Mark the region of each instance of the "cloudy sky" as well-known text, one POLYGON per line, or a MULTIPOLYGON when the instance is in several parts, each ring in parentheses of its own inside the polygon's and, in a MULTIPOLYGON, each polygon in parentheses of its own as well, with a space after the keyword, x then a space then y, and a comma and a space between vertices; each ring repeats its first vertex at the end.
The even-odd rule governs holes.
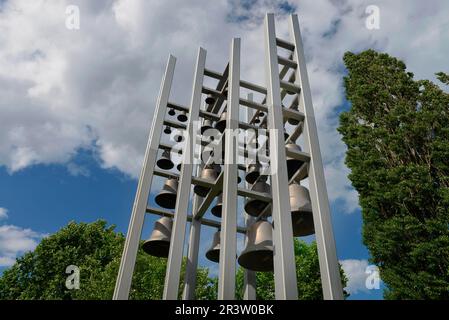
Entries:
MULTIPOLYGON (((242 38, 242 78, 264 85, 263 15, 267 12, 276 13, 278 37, 288 38, 288 15, 296 11, 300 19, 331 205, 338 255, 350 279, 348 288, 354 299, 381 299, 381 290, 368 290, 365 285, 369 254, 361 241, 361 219, 357 196, 347 178, 348 170, 344 164, 345 147, 336 131, 339 113, 348 107, 341 83, 345 71, 342 61, 343 52, 373 48, 403 59, 418 79, 428 78, 433 80, 435 71, 448 71, 449 41, 449 3, 444 0, 415 1, 401 0, 305 0, 287 1, 253 0, 236 1, 232 0, 179 0, 158 1, 136 0, 0 0, 0 268, 10 267, 16 256, 34 248, 41 238, 56 231, 70 221, 94 221, 100 217, 117 226, 117 231, 126 232, 147 136, 163 71, 169 52, 178 58, 174 85, 170 100, 183 104, 189 100, 195 58, 200 45, 208 50, 207 67, 221 72, 227 62, 231 38, 242 38), (80 30, 67 28, 67 6, 76 5, 80 13, 80 30), (367 28, 367 22, 373 5, 379 9, 379 29, 367 28)), ((150 232, 154 217, 148 217, 144 230, 144 237, 150 232)), ((200 244, 203 251, 208 247, 209 231, 200 244)), ((201 258, 200 264, 216 269, 201 258)))

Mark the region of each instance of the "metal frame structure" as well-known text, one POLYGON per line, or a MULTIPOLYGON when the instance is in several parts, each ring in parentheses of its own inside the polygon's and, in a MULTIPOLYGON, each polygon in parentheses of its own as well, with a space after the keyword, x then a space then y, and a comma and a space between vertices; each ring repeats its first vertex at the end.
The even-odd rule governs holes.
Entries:
MULTIPOLYGON (((145 214, 149 213, 173 218, 163 298, 173 300, 178 298, 187 222, 191 222, 182 299, 189 300, 195 299, 196 275, 202 226, 220 229, 220 242, 218 299, 235 300, 237 233, 245 234, 252 224, 263 218, 268 207, 272 209, 275 291, 276 299, 291 300, 298 299, 292 225, 289 202, 289 183, 308 178, 324 299, 344 299, 331 221, 330 211, 318 138, 298 19, 295 14, 290 17, 290 41, 276 38, 274 14, 267 14, 265 20, 266 88, 240 79, 240 38, 234 38, 231 43, 229 63, 223 74, 206 68, 206 50, 199 48, 194 77, 190 105, 186 107, 169 101, 176 59, 170 54, 160 90, 130 221, 114 293, 113 300, 128 300, 136 257, 141 237, 145 214), (249 155, 234 135, 236 129, 258 129, 256 118, 268 128, 269 154, 260 158, 269 162, 272 169, 270 176, 272 190, 271 195, 251 190, 249 185, 240 188, 237 181, 239 171, 246 171, 248 167, 237 163, 237 157, 249 155), (209 181, 198 176, 206 163, 200 163, 194 176, 194 160, 197 154, 196 144, 204 145, 197 127, 198 119, 217 121, 220 117, 226 107, 226 130, 217 143, 224 145, 224 168, 215 181, 209 181), (172 146, 161 142, 162 126, 186 130, 180 173, 156 169, 158 150, 171 150, 172 146), (178 179, 179 183, 174 212, 147 206, 154 174, 161 177, 178 179), (267 202, 267 208, 256 218, 245 215, 245 226, 238 226, 238 197, 258 199, 267 202), (212 220, 203 218, 215 197, 223 192, 223 213, 221 221, 212 220), (167 108, 188 113, 188 121, 186 125, 165 118, 167 108), (305 162, 290 179, 287 174, 287 157, 305 162), (303 134, 305 152, 293 151, 286 148, 284 144, 295 141, 303 134), (191 203, 190 193, 192 185, 206 187, 209 191, 205 197, 194 195, 191 203), (288 140, 284 140, 284 127, 287 119, 294 119, 298 123, 289 135, 288 140), (261 102, 256 102, 251 92, 246 99, 240 96, 241 87, 264 97, 261 102), (289 107, 284 107, 283 102, 286 94, 295 94, 296 98, 289 107), (215 97, 215 102, 202 108, 203 94, 215 97), (215 88, 206 87, 203 80, 207 77, 214 79, 218 82, 215 88), (245 107, 245 118, 239 120, 240 107, 245 107), (279 49, 289 52, 287 57, 280 55, 279 49)), ((246 269, 244 275, 244 299, 251 300, 256 299, 256 272, 246 269)))

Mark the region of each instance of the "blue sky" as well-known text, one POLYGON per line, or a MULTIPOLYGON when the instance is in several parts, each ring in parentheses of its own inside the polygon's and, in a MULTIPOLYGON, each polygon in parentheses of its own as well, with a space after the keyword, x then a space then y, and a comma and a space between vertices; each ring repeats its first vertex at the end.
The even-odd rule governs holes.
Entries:
MULTIPOLYGON (((403 60, 418 79, 435 79, 434 72, 447 71, 447 57, 449 53, 448 1, 433 0, 429 2, 400 0, 396 1, 316 0, 288 1, 262 0, 218 0, 213 2, 173 0, 156 3, 144 0, 54 1, 0 0, 0 271, 13 262, 15 257, 35 247, 41 237, 55 232, 70 221, 89 222, 102 219, 117 226, 117 231, 126 233, 149 128, 167 55, 173 53, 178 59, 171 100, 186 105, 189 98, 195 57, 199 44, 208 50, 207 66, 220 72, 227 62, 231 37, 242 37, 242 78, 264 85, 264 60, 262 19, 266 12, 276 13, 278 37, 287 38, 287 13, 299 13, 331 207, 338 257, 348 271, 351 299, 382 299, 382 290, 367 290, 364 284, 369 255, 361 240, 362 221, 356 193, 347 178, 349 171, 344 164, 345 147, 336 131, 339 113, 349 107, 344 97, 342 78, 345 72, 341 57, 348 50, 356 52, 369 48, 387 52, 403 60), (80 6, 80 30, 66 29, 66 7, 72 4, 80 6), (368 5, 375 5, 379 10, 379 29, 367 29, 368 5)), ((216 265, 210 265, 203 257, 213 230, 207 230, 202 240, 200 264, 216 272, 216 265)), ((149 235, 155 217, 148 216, 143 233, 144 238, 149 235)), ((162 183, 158 180, 153 191, 162 183)))

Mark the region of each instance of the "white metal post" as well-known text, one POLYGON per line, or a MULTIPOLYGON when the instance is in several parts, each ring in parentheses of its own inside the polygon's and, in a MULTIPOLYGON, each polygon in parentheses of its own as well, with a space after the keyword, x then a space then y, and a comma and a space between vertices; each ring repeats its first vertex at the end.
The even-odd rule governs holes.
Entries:
POLYGON ((162 125, 165 115, 173 78, 176 61, 175 57, 170 54, 167 64, 164 76, 162 82, 150 131, 145 155, 133 207, 131 217, 118 274, 113 297, 114 300, 127 300, 129 296, 134 268, 146 210, 150 188, 152 183, 153 171, 157 156, 159 143, 162 130, 162 125))
POLYGON ((290 32, 292 41, 295 46, 294 53, 298 66, 296 73, 296 78, 299 85, 302 89, 300 96, 300 105, 303 109, 305 117, 304 124, 305 146, 310 155, 309 172, 309 184, 318 253, 323 292, 324 299, 343 299, 343 293, 339 268, 339 263, 337 258, 335 241, 333 233, 329 204, 321 155, 309 83, 298 18, 297 15, 292 15, 290 19, 290 32))
MULTIPOLYGON (((244 300, 256 300, 256 272, 248 269, 244 269, 244 286, 243 288, 244 292, 243 296, 244 300)), ((252 108, 246 108, 245 113, 245 121, 248 123, 252 119, 254 112, 252 108)), ((253 223, 254 223, 256 219, 247 214, 246 213, 245 218, 245 223, 247 228, 253 223)), ((253 94, 249 93, 247 97, 248 101, 253 101, 253 94)), ((247 245, 248 239, 247 235, 245 235, 245 246, 247 245)), ((250 189, 250 184, 246 182, 245 184, 247 189, 250 189)))
POLYGON ((272 214, 274 226, 273 234, 274 258, 275 296, 277 300, 295 300, 298 298, 297 291, 297 284, 295 258, 294 254, 293 237, 287 170, 285 144, 283 130, 283 114, 281 100, 280 84, 274 14, 267 14, 265 20, 265 39, 267 83, 268 128, 270 131, 270 165, 272 169, 271 181, 272 183, 272 214))
MULTIPOLYGON (((182 300, 194 300, 195 298, 196 281, 198 260, 199 246, 200 237, 201 229, 201 221, 193 218, 190 225, 190 233, 188 249, 187 260, 185 275, 184 288, 182 300)), ((193 208, 193 212, 192 216, 194 216, 198 210, 204 198, 195 194, 192 206, 193 208)), ((197 172, 200 173, 204 165, 199 165, 197 172)))
POLYGON ((218 299, 223 300, 231 300, 235 299, 235 280, 236 258, 237 200, 237 169, 238 171, 237 156, 238 136, 235 137, 234 132, 238 129, 239 115, 240 87, 240 38, 233 38, 231 46, 229 77, 227 114, 225 136, 225 161, 224 166, 222 223, 220 249, 219 270, 218 299))
POLYGON ((179 185, 177 196, 175 213, 170 245, 165 281, 163 299, 168 300, 175 300, 178 296, 180 274, 183 255, 184 242, 188 208, 189 208, 190 193, 192 180, 193 164, 193 156, 197 133, 195 129, 198 123, 202 92, 206 55, 206 50, 200 47, 196 64, 190 109, 187 127, 187 135, 182 156, 182 161, 179 185))

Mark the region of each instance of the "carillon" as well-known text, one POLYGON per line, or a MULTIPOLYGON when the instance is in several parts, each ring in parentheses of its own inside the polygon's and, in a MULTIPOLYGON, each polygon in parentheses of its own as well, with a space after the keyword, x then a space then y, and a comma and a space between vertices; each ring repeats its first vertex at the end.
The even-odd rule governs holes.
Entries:
POLYGON ((170 54, 159 93, 122 257, 113 298, 128 299, 137 254, 146 213, 161 216, 156 222, 149 238, 141 244, 143 251, 153 256, 167 258, 167 263, 163 299, 178 299, 181 279, 184 285, 182 299, 194 299, 199 255, 218 265, 218 300, 236 299, 236 269, 242 266, 244 273, 243 296, 249 300, 256 299, 255 272, 273 272, 276 299, 293 300, 298 299, 294 242, 294 238, 315 234, 322 282, 323 298, 328 299, 343 299, 338 259, 336 253, 322 162, 298 19, 295 14, 289 18, 290 40, 276 37, 274 14, 267 14, 264 23, 265 42, 259 45, 265 52, 264 63, 266 78, 264 84, 254 84, 241 78, 241 39, 232 39, 228 62, 222 73, 208 68, 206 62, 207 51, 199 47, 193 79, 192 93, 188 106, 169 101, 177 59, 170 54), (154 175, 166 180, 161 190, 151 192, 154 175), (213 228, 212 238, 205 238, 203 231, 207 228, 213 228), (213 243, 207 249, 202 245, 205 241, 213 243), (188 261, 184 273, 182 267, 184 258, 188 261), (245 140, 240 139, 239 132, 245 132, 245 140))

